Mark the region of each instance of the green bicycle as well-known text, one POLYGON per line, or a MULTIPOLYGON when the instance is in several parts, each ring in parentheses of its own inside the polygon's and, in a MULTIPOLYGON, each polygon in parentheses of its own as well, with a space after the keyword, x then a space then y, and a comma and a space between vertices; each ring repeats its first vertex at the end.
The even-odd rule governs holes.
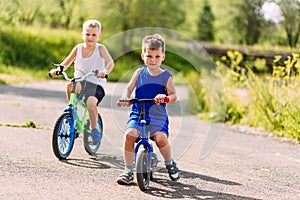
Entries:
MULTIPOLYGON (((67 158, 70 154, 73 148, 74 142, 77 137, 78 139, 79 133, 83 133, 84 147, 86 151, 89 155, 95 155, 101 144, 101 140, 97 143, 93 143, 92 137, 90 135, 91 130, 90 126, 90 122, 88 118, 88 110, 86 105, 84 102, 85 94, 80 95, 80 96, 76 94, 75 89, 76 84, 75 83, 83 81, 89 76, 97 76, 98 71, 90 72, 79 78, 69 78, 67 74, 63 70, 63 66, 57 64, 51 63, 55 66, 60 68, 60 71, 57 72, 57 76, 58 75, 62 74, 66 80, 73 83, 73 88, 70 97, 69 103, 60 116, 56 121, 53 131, 52 141, 52 145, 53 151, 55 155, 58 159, 63 160, 67 158), (81 118, 78 112, 79 105, 82 111, 81 118)), ((97 125, 100 133, 100 138, 102 138, 103 130, 103 124, 102 119, 100 114, 98 113, 97 125)))

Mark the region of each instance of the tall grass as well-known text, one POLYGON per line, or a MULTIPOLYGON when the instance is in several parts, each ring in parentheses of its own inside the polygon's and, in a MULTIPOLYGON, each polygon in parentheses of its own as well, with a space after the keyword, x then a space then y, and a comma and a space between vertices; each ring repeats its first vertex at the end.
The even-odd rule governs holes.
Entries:
MULTIPOLYGON (((253 73, 254 63, 244 63, 243 68, 241 65, 243 58, 241 53, 237 51, 231 51, 217 62, 218 72, 222 75, 222 79, 225 88, 226 106, 226 113, 225 122, 233 124, 243 124, 264 129, 265 131, 272 132, 274 135, 293 139, 300 143, 300 109, 299 105, 300 93, 300 59, 298 54, 294 54, 285 60, 279 56, 274 57, 273 72, 271 75, 266 75, 260 76, 253 73)), ((198 84, 194 84, 193 86, 198 95, 198 102, 200 106, 195 108, 200 112, 211 112, 209 94, 201 84, 201 76, 194 74, 189 76, 189 79, 193 81, 198 80, 198 84)), ((263 65, 258 67, 264 68, 263 65)))

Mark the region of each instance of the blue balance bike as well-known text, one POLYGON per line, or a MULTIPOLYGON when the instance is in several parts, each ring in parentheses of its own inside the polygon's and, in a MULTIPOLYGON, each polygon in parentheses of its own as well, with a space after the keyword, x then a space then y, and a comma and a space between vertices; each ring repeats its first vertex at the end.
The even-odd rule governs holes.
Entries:
MULTIPOLYGON (((130 104, 130 105, 138 103, 141 105, 141 110, 139 114, 140 118, 139 119, 138 125, 139 129, 139 137, 136 142, 134 150, 134 162, 136 166, 136 172, 137 182, 140 189, 140 190, 144 191, 148 189, 150 180, 153 180, 154 167, 157 167, 158 160, 157 155, 153 152, 153 148, 152 145, 149 140, 150 139, 150 135, 149 134, 146 130, 147 121, 145 119, 145 102, 152 102, 155 100, 153 99, 138 99, 134 98, 134 99, 125 100, 121 100, 121 98, 117 104, 119 106, 121 106, 119 102, 126 102, 130 104)), ((166 97, 164 103, 168 103, 170 98, 166 97)))

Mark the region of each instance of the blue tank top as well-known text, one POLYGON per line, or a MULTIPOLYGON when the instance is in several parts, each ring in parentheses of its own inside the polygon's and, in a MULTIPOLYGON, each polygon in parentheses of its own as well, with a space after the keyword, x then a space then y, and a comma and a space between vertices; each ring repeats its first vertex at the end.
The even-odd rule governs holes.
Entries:
MULTIPOLYGON (((150 75, 148 71, 146 66, 145 66, 141 68, 141 69, 136 82, 135 98, 141 99, 146 98, 153 98, 158 94, 163 94, 168 95, 166 85, 168 80, 172 75, 168 70, 164 69, 164 72, 156 76, 154 76, 150 75)), ((146 118, 148 118, 150 113, 152 119, 152 116, 155 116, 155 118, 159 117, 165 118, 167 117, 166 108, 166 104, 164 103, 158 105, 153 102, 147 102, 145 104, 146 118)), ((140 105, 135 103, 132 107, 132 111, 135 112, 139 112, 140 110, 140 105)))

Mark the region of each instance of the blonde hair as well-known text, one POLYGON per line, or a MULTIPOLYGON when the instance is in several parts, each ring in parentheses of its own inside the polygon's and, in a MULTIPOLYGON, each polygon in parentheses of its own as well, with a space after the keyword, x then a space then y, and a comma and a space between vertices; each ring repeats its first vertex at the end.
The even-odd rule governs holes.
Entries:
POLYGON ((145 51, 145 49, 157 49, 161 48, 164 53, 165 51, 165 41, 163 37, 159 34, 156 34, 152 35, 148 35, 144 37, 142 44, 142 50, 145 51))
POLYGON ((93 20, 88 20, 83 23, 83 31, 87 29, 88 27, 97 28, 98 28, 100 34, 101 32, 101 23, 97 20, 91 19, 93 20))

